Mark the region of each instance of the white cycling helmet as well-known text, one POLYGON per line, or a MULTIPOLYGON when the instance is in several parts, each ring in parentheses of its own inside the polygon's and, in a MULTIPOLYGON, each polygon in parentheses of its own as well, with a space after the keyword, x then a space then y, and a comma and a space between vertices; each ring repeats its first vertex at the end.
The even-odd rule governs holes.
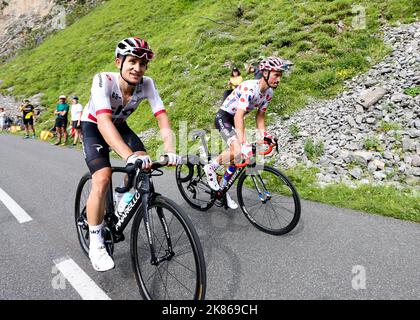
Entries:
POLYGON ((65 95, 61 95, 60 94, 59 99, 66 99, 66 96, 65 95))

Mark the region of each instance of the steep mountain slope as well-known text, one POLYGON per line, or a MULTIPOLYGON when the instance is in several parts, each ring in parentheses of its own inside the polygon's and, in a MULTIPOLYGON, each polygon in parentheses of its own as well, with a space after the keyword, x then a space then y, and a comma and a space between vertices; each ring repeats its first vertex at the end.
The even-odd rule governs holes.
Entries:
MULTIPOLYGON (((343 81, 364 70, 384 56, 388 50, 379 38, 372 36, 381 24, 400 19, 407 22, 415 21, 420 1, 389 1, 372 1, 368 5, 358 6, 349 0, 316 2, 298 1, 262 1, 248 0, 239 2, 227 0, 219 1, 210 0, 156 1, 113 0, 107 2, 76 22, 68 28, 57 33, 35 49, 24 53, 14 60, 1 66, 0 75, 2 92, 7 88, 12 94, 22 97, 29 97, 40 92, 44 93, 43 104, 51 108, 41 116, 43 121, 52 118, 52 109, 59 94, 79 94, 83 103, 87 102, 92 77, 97 71, 114 70, 113 55, 115 45, 123 37, 136 35, 146 38, 157 53, 156 60, 150 66, 148 74, 154 78, 166 105, 170 106, 170 115, 176 127, 179 119, 201 127, 212 128, 214 110, 220 103, 231 65, 238 65, 243 72, 245 64, 255 61, 262 56, 278 54, 293 60, 297 66, 290 77, 285 79, 273 101, 271 110, 291 112, 304 106, 308 97, 325 98, 341 90, 343 81)), ((130 120, 137 131, 149 129, 151 114, 137 113, 130 120)))

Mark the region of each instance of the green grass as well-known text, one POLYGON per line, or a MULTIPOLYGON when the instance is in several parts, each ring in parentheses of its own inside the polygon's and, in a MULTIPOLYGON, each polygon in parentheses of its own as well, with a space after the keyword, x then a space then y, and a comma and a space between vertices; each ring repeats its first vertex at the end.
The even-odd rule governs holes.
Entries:
POLYGON ((375 136, 373 136, 365 138, 363 146, 366 150, 376 151, 379 152, 383 151, 379 138, 375 136))
POLYGON ((379 125, 378 130, 379 131, 381 131, 386 132, 392 130, 401 130, 402 128, 401 124, 400 123, 392 122, 386 122, 382 120, 381 121, 379 125))
POLYGON ((333 205, 367 212, 409 221, 420 222, 420 193, 409 188, 399 189, 389 186, 380 186, 362 185, 356 188, 351 188, 343 184, 331 184, 321 189, 316 183, 316 174, 319 169, 313 168, 296 167, 292 169, 286 170, 286 174, 291 178, 302 198, 333 205))
POLYGON ((405 89, 404 92, 406 94, 414 97, 415 96, 419 94, 420 94, 420 86, 415 86, 417 87, 413 87, 405 89))
MULTIPOLYGON (((41 122, 53 118, 52 111, 59 94, 78 94, 82 103, 87 103, 93 74, 102 71, 116 71, 113 61, 113 54, 116 43, 124 37, 137 35, 147 39, 156 52, 156 60, 152 62, 147 73, 155 79, 161 95, 166 105, 173 101, 174 105, 168 112, 175 128, 179 120, 184 120, 197 127, 212 128, 215 110, 220 104, 229 70, 224 64, 229 63, 241 66, 262 56, 277 54, 291 59, 296 65, 294 72, 284 79, 269 108, 278 113, 292 113, 305 105, 308 97, 327 98, 336 94, 342 89, 344 80, 368 69, 371 63, 375 63, 385 56, 389 50, 378 37, 371 36, 384 23, 411 22, 418 7, 418 1, 374 1, 363 3, 366 13, 366 30, 354 30, 352 26, 354 2, 349 0, 312 2, 302 1, 266 1, 244 0, 239 3, 228 0, 217 1, 211 0, 156 1, 110 0, 80 19, 68 16, 69 27, 52 35, 37 48, 23 53, 17 58, 1 66, 0 79, 4 80, 0 90, 13 86, 13 94, 20 97, 28 97, 39 92, 45 93, 42 103, 50 108, 41 117, 41 122), (236 18, 239 4, 243 9, 243 21, 236 18), (345 27, 341 33, 336 26, 341 20, 345 27)), ((136 112, 130 119, 130 125, 137 131, 145 130, 155 123, 150 112, 136 112)), ((245 79, 252 78, 244 73, 245 79)), ((148 108, 145 103, 140 108, 148 108)))
POLYGON ((298 139, 299 135, 299 127, 295 124, 291 124, 289 127, 289 131, 291 135, 294 139, 298 139))
POLYGON ((315 142, 311 139, 309 138, 305 140, 304 147, 304 151, 308 159, 313 161, 319 157, 324 153, 324 145, 322 141, 316 142, 315 142))

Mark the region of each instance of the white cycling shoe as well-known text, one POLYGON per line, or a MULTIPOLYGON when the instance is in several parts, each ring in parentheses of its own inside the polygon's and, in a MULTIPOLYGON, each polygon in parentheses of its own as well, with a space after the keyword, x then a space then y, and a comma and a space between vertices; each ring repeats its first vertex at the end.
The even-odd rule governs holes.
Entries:
POLYGON ((91 261, 93 268, 97 271, 103 272, 106 271, 113 269, 115 266, 113 259, 111 258, 106 250, 105 246, 102 246, 98 248, 91 248, 89 251, 89 257, 91 261))
POLYGON ((207 182, 210 188, 215 191, 219 191, 220 189, 219 183, 218 182, 216 173, 211 164, 206 164, 203 168, 205 173, 207 177, 207 182))
POLYGON ((238 208, 238 204, 232 199, 228 193, 226 193, 226 197, 227 205, 230 209, 236 209, 238 208))

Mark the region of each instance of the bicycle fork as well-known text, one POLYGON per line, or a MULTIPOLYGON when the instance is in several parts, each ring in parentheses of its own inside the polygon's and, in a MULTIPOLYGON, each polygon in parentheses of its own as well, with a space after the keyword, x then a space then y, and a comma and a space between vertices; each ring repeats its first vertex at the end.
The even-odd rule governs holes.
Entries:
POLYGON ((260 183, 263 189, 263 190, 258 186, 258 182, 255 177, 255 175, 252 175, 251 177, 257 190, 259 198, 262 203, 266 203, 267 201, 271 199, 271 195, 267 189, 261 176, 259 175, 257 176, 260 183))
POLYGON ((173 250, 170 236, 166 221, 163 212, 162 208, 158 207, 157 212, 160 222, 162 225, 167 243, 167 248, 164 255, 160 257, 156 255, 155 244, 154 244, 152 232, 150 226, 150 217, 148 208, 148 204, 150 199, 150 181, 149 177, 145 177, 142 183, 141 192, 142 201, 143 205, 143 218, 145 223, 146 233, 150 249, 151 255, 151 264, 157 266, 164 261, 169 261, 175 254, 173 250))

